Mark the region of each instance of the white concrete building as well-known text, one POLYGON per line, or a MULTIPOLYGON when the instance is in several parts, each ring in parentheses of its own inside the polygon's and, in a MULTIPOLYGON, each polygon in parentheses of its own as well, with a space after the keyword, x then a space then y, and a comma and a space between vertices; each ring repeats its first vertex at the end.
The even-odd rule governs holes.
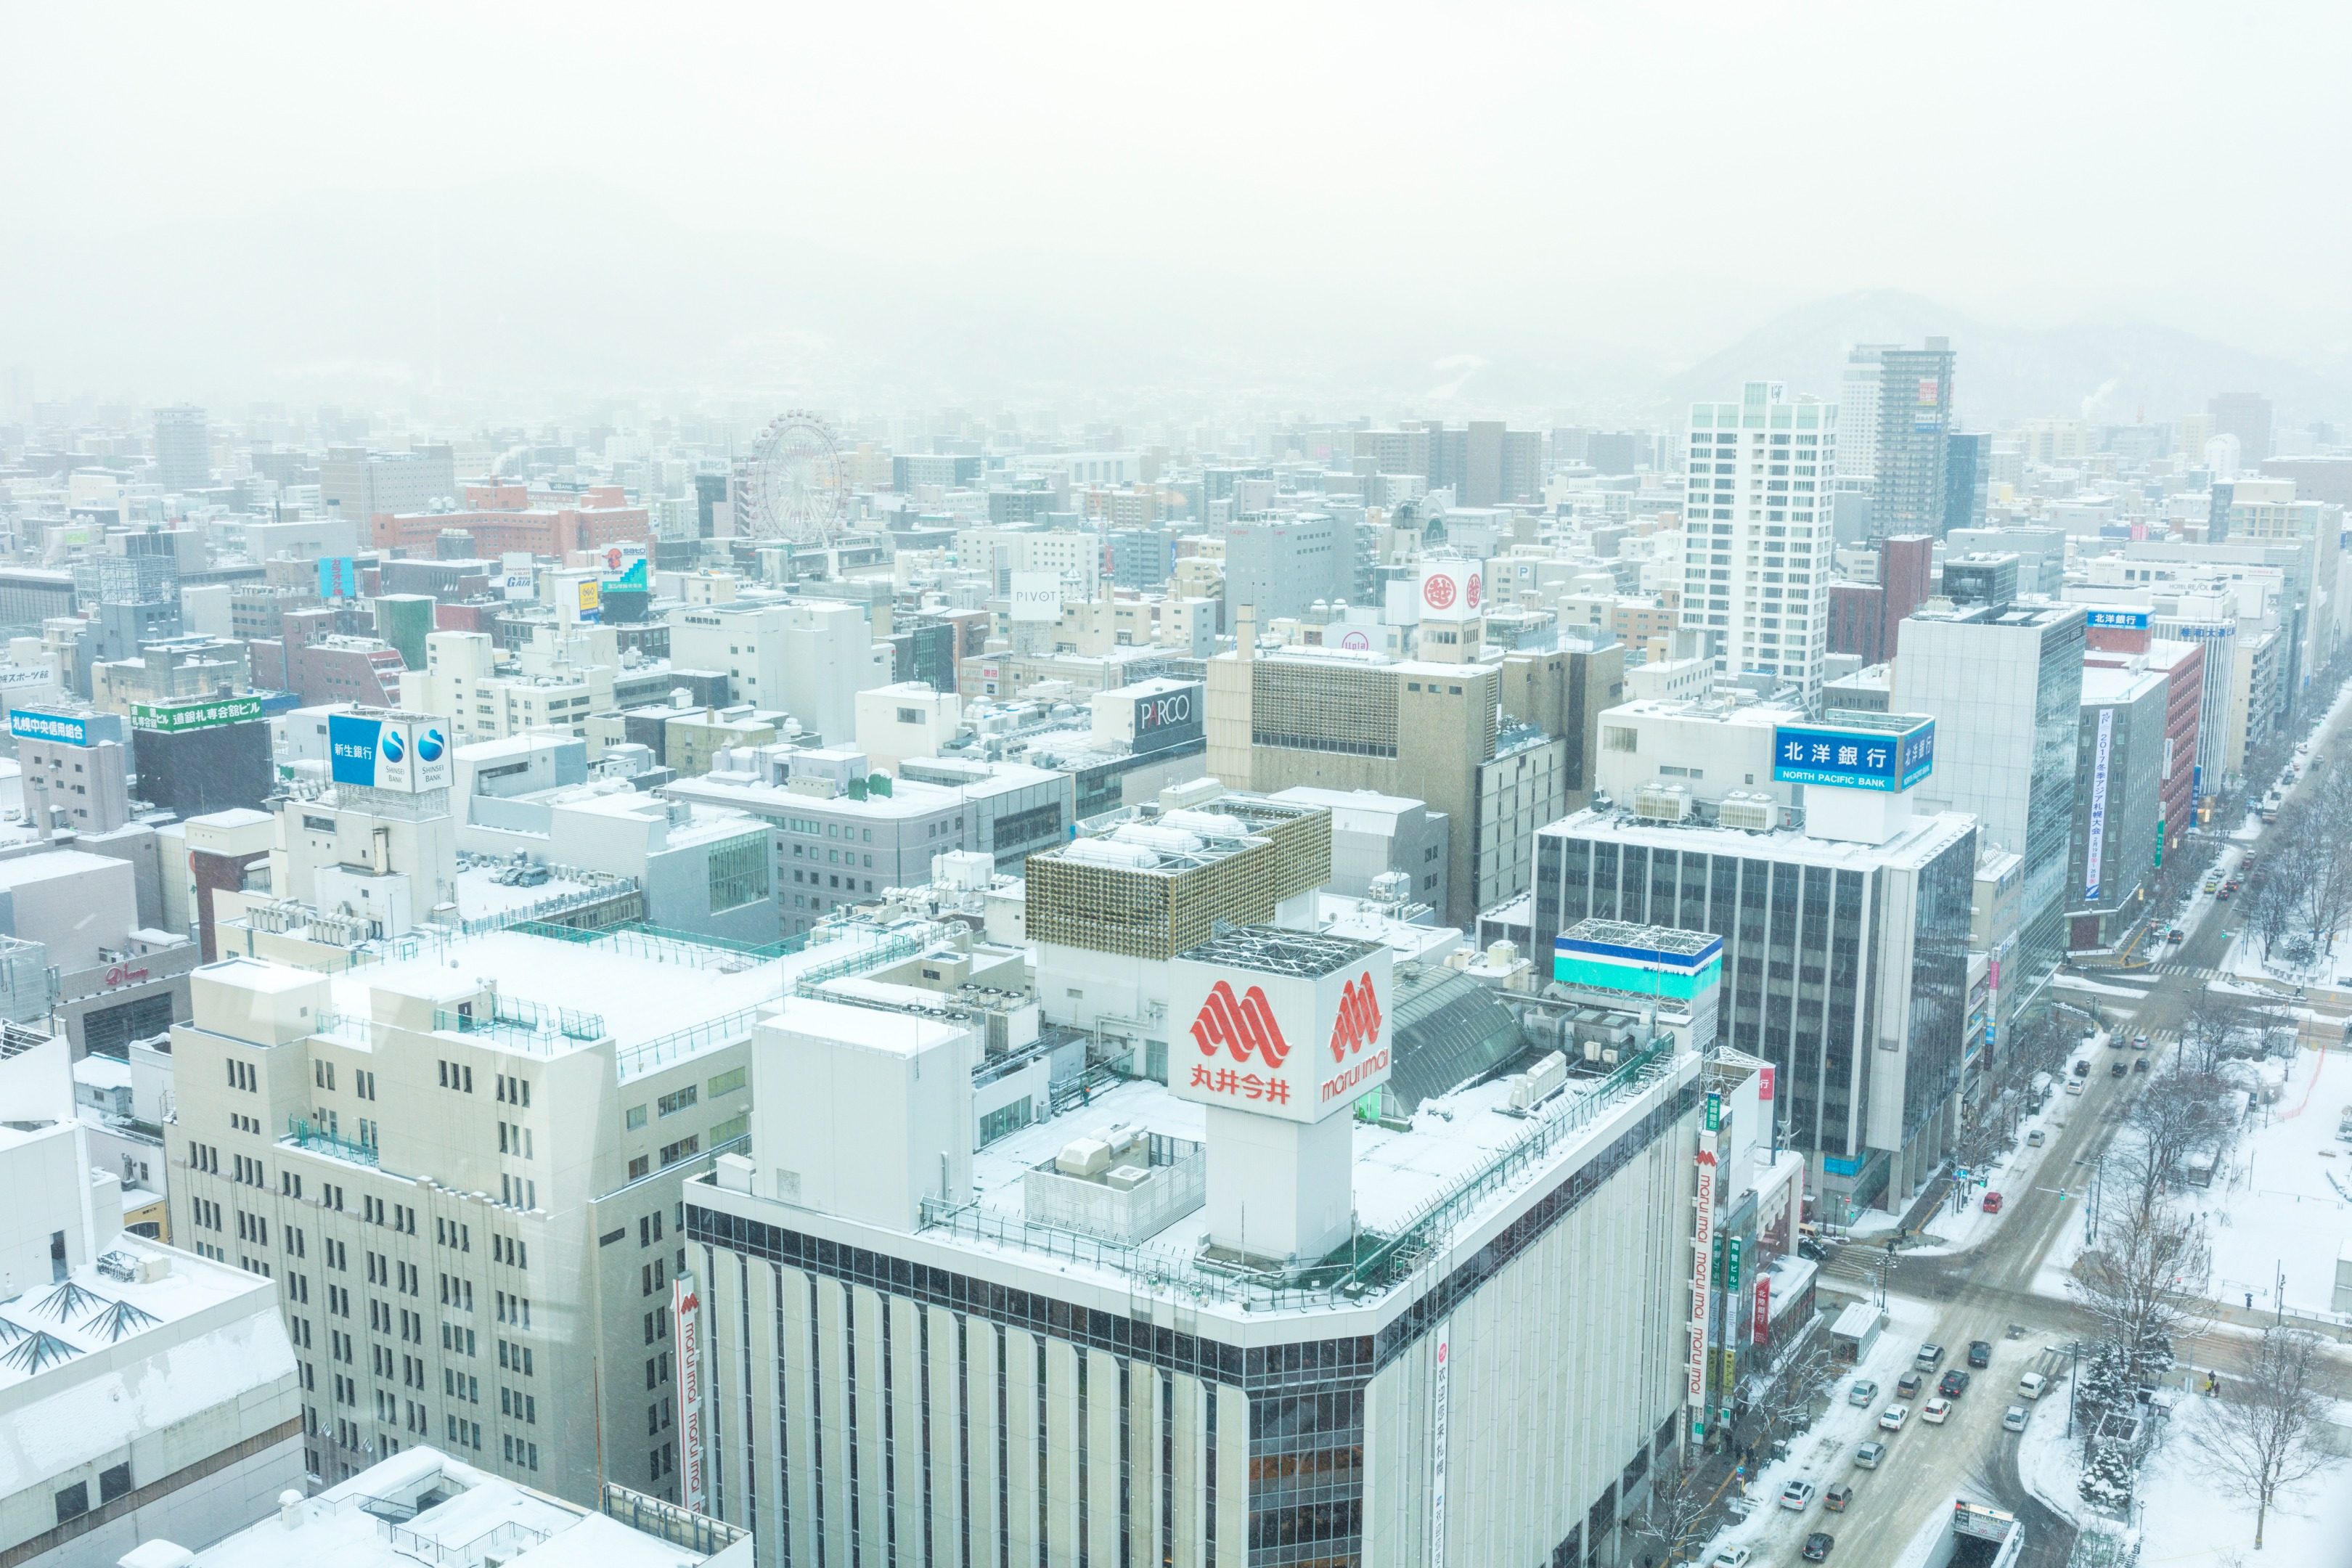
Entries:
POLYGON ((1684 627, 1699 632, 1719 671, 1731 675, 1761 672, 1798 687, 1809 707, 1817 700, 1827 638, 1829 575, 1835 535, 1830 500, 1840 409, 1807 399, 1790 400, 1780 383, 1751 382, 1738 403, 1695 405, 1691 410, 1682 619, 1684 627))
POLYGON ((891 648, 875 641, 865 610, 856 605, 835 602, 738 602, 677 610, 671 616, 671 658, 678 668, 727 671, 734 700, 788 712, 830 743, 844 744, 856 733, 856 693, 890 683, 891 648))
POLYGON ((303 1478, 298 1367, 268 1279, 122 1232, 124 1188, 112 1171, 93 1170, 87 1129, 77 1117, 66 1043, 9 1028, 0 1037, 0 1183, 11 1195, 0 1221, 0 1556, 12 1564, 62 1568, 111 1562, 153 1535, 208 1542, 248 1521, 303 1478))
POLYGON ((176 1110, 172 1226, 189 1244, 281 1282, 283 1310, 301 1367, 301 1424, 312 1472, 337 1481, 397 1448, 433 1443, 522 1482, 587 1502, 608 1479, 677 1500, 676 1401, 670 1368, 669 1285, 679 1266, 678 1181, 748 1132, 747 1041, 758 1013, 816 961, 856 951, 856 935, 794 957, 751 962, 740 951, 625 931, 565 941, 511 932, 383 943, 362 968, 290 935, 251 933, 257 950, 332 965, 329 973, 240 955, 196 971, 194 1021, 173 1029, 176 1110))
POLYGON ((1402 1127, 1360 1121, 1349 1108, 1386 1075, 1401 999, 1378 943, 1245 929, 1186 955, 1183 1016, 1215 1017, 1174 1087, 1131 1081, 975 1153, 963 1138, 974 1040, 953 1024, 789 1002, 753 1044, 759 1108, 751 1151, 688 1185, 686 1207, 709 1356, 710 1496, 715 1512, 754 1531, 758 1562, 1233 1563, 1624 1563, 1618 1518, 1639 1508, 1651 1465, 1684 1436, 1706 1368, 1691 1359, 1693 1195, 1700 1189, 1699 1057, 1651 1038, 1609 1076, 1493 1080, 1430 1096, 1402 1127))
POLYGON ((747 1534, 723 1523, 614 1487, 607 1512, 593 1511, 513 1483, 426 1447, 392 1456, 310 1499, 290 1491, 255 1523, 198 1552, 159 1535, 121 1559, 120 1568, 414 1568, 418 1563, 532 1568, 751 1568, 753 1546, 747 1534))

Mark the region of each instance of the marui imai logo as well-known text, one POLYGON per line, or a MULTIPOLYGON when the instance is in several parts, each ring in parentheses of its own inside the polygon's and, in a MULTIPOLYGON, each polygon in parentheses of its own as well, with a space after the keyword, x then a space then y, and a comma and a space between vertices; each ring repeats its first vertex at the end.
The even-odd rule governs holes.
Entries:
POLYGON ((1190 1030, 1203 1055, 1213 1056, 1221 1046, 1237 1061, 1246 1064, 1255 1053, 1268 1068, 1279 1068, 1290 1051, 1262 988, 1253 984, 1238 998, 1228 982, 1220 980, 1213 986, 1190 1030))
POLYGON ((1456 593, 1455 585, 1450 576, 1440 574, 1430 576, 1425 580, 1423 590, 1425 602, 1433 608, 1444 609, 1453 605, 1456 593))
POLYGON ((1350 1097, 1360 1086, 1386 1068, 1390 1054, 1381 1042, 1384 1022, 1370 973, 1368 969, 1343 986, 1329 1042, 1330 1055, 1341 1068, 1318 1085, 1318 1104, 1350 1097))
POLYGON ((1290 1104, 1290 1087, 1286 1079, 1273 1074, 1291 1052, 1262 987, 1251 985, 1237 997, 1229 982, 1221 979, 1213 985, 1190 1030, 1203 1057, 1214 1058, 1221 1047, 1245 1068, 1255 1055, 1267 1071, 1241 1071, 1230 1067, 1194 1063, 1189 1087, 1247 1100, 1278 1104, 1290 1104))
POLYGON ((1335 1062, 1343 1062, 1349 1054, 1360 1053, 1366 1046, 1378 1044, 1383 1022, 1369 971, 1344 984, 1329 1044, 1330 1052, 1335 1062))

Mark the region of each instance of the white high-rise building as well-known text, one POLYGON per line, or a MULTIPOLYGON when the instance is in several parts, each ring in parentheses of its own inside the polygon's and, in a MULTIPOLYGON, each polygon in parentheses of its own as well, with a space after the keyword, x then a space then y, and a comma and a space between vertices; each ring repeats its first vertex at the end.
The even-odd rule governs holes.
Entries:
POLYGON ((1838 478, 1868 480, 1874 477, 1884 370, 1882 355, 1895 344, 1858 344, 1851 349, 1842 379, 1836 424, 1837 449, 1835 473, 1838 478))
POLYGON ((1702 634, 1706 651, 1725 674, 1764 673, 1799 689, 1808 708, 1818 699, 1827 634, 1827 591, 1833 539, 1830 495, 1837 456, 1840 408, 1807 398, 1790 401, 1780 383, 1749 382, 1738 403, 1694 405, 1690 420, 1683 625, 1702 634))

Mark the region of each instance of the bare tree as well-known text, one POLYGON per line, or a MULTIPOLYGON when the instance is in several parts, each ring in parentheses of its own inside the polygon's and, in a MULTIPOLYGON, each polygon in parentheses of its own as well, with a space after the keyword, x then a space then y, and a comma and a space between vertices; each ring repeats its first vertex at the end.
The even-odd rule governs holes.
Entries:
POLYGON ((1765 1378, 1749 1399, 1747 1415, 1754 1426, 1754 1444, 1767 1452, 1774 1443, 1806 1427, 1813 1420, 1815 1408, 1835 1384, 1839 1370, 1827 1347, 1815 1339, 1794 1350, 1765 1378))
POLYGON ((1712 1534, 1714 1493, 1703 1474, 1689 1462, 1686 1453, 1679 1448, 1653 1464, 1648 1494, 1631 1521, 1633 1534, 1665 1565, 1693 1562, 1712 1534))
POLYGON ((2228 1087, 2218 1079, 2177 1068, 2157 1075, 2126 1110, 2124 1126, 2106 1156, 2108 1167, 2138 1215, 2151 1214, 2193 1155, 2220 1152, 2231 1131, 2220 1106, 2228 1087))
POLYGON ((2226 1383, 2197 1439, 2212 1462, 2212 1473, 2257 1509, 2253 1547, 2262 1550, 2267 1516, 2279 1492, 2337 1462, 2338 1457, 2317 1446, 2318 1428, 2326 1420, 2328 1403, 2315 1384, 2321 1369, 2320 1336, 2302 1329, 2275 1326, 2264 1330, 2249 1366, 2226 1383))
POLYGON ((2182 1017, 2179 1057, 2179 1068, 2193 1078, 2210 1078, 2216 1074, 2235 1042, 2253 1026, 2249 1008, 2243 996, 2209 987, 2198 991, 2182 1017))
POLYGON ((2101 1226, 2095 1247, 2085 1250, 2076 1264, 2069 1288, 2098 1326, 2098 1340, 2117 1348, 2120 1373, 2132 1387, 2149 1384, 2171 1362, 2173 1343, 2203 1321, 2203 1293, 2210 1275, 2210 1248, 2200 1215, 2160 1203, 2144 1210, 2133 1204, 2117 1204, 2101 1226))

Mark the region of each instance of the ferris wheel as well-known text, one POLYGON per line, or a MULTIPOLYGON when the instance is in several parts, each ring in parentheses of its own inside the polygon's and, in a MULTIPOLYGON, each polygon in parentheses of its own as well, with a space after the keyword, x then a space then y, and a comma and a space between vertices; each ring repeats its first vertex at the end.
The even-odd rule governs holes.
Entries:
POLYGON ((745 463, 739 522, 741 531, 754 537, 779 540, 796 545, 830 544, 845 524, 848 508, 848 485, 836 437, 821 417, 807 410, 790 410, 775 417, 761 434, 745 463))

